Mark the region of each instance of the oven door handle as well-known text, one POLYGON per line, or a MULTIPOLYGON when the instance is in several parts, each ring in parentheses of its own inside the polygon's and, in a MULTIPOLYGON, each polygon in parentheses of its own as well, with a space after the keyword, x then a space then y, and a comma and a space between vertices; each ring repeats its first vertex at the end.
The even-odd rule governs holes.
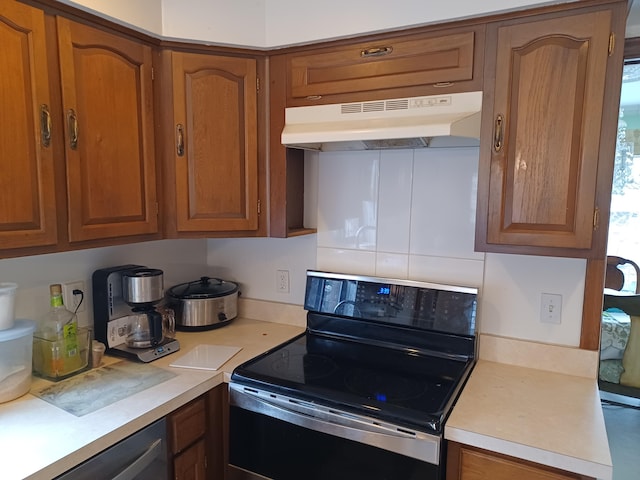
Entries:
POLYGON ((369 417, 353 414, 295 399, 233 384, 230 384, 230 404, 234 406, 306 428, 373 446, 431 463, 436 465, 440 463, 440 436, 410 430, 369 417))

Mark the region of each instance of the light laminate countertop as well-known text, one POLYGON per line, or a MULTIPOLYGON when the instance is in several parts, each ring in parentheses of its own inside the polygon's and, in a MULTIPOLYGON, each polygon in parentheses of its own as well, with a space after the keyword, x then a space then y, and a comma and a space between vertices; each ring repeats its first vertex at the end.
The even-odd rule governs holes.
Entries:
POLYGON ((545 371, 483 360, 479 360, 445 426, 446 439, 604 480, 611 480, 613 470, 598 388, 595 379, 545 371))
MULTIPOLYGON (((303 332, 304 328, 283 324, 238 318, 230 324, 219 329, 202 332, 178 332, 177 337, 180 343, 180 351, 157 360, 149 364, 176 373, 173 378, 80 417, 71 414, 29 393, 15 400, 0 405, 0 479, 5 480, 50 480, 174 410, 223 382, 237 365, 303 332), (200 344, 237 346, 243 349, 216 371, 169 367, 170 363, 200 344)), ((33 378, 32 390, 54 382, 33 378)), ((106 355, 104 364, 114 363, 120 360, 106 355)))
MULTIPOLYGON (((77 417, 30 394, 0 405, 0 440, 1 476, 3 480, 33 479, 51 479, 130 435, 225 381, 237 365, 304 332, 303 327, 241 318, 237 318, 232 324, 216 330, 189 333, 179 332, 180 351, 150 364, 175 373, 173 378, 81 417, 77 417), (171 363, 200 344, 237 346, 243 349, 217 371, 168 367, 171 363)), ((484 360, 479 360, 445 426, 445 438, 465 444, 606 480, 612 480, 612 466, 597 385, 595 379, 539 370, 484 360)), ((34 378, 32 390, 52 382, 34 378)), ((120 360, 105 356, 105 364, 120 360)))

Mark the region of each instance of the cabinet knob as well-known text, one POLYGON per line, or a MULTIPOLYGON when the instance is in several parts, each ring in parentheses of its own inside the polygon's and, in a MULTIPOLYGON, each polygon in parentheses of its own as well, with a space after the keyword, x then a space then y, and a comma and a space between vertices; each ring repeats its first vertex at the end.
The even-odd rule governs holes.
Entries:
POLYGON ((501 151, 503 147, 503 133, 504 125, 503 127, 504 120, 502 114, 498 114, 495 121, 494 130, 494 152, 497 153, 501 151))
POLYGON ((182 124, 177 124, 176 129, 176 152, 179 157, 185 156, 184 155, 184 128, 182 124))

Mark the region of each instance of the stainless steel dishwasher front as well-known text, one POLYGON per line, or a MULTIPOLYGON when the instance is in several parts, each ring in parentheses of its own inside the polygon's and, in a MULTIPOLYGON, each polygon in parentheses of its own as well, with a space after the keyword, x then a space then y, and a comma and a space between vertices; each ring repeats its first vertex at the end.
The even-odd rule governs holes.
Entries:
POLYGON ((88 479, 123 480, 168 480, 167 450, 166 437, 166 422, 164 418, 146 427, 60 476, 55 480, 84 480, 88 479))

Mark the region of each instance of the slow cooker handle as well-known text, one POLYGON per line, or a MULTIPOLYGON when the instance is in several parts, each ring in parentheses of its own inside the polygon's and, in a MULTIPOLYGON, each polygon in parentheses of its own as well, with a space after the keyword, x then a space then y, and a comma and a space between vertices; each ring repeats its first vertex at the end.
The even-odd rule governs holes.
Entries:
POLYGON ((211 279, 215 280, 220 284, 224 283, 224 281, 222 279, 214 277, 203 276, 200 278, 200 282, 202 285, 206 285, 209 284, 211 279))

